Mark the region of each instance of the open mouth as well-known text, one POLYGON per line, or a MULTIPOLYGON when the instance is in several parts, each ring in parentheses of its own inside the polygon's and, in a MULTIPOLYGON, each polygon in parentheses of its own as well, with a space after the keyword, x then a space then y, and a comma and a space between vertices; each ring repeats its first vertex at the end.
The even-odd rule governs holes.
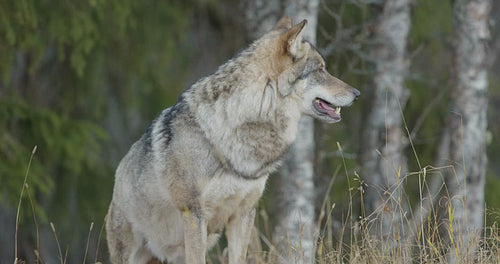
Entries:
POLYGON ((315 110, 321 114, 326 116, 331 119, 335 121, 340 121, 341 119, 340 110, 341 112, 341 107, 335 106, 329 102, 320 98, 314 98, 313 103, 315 110))

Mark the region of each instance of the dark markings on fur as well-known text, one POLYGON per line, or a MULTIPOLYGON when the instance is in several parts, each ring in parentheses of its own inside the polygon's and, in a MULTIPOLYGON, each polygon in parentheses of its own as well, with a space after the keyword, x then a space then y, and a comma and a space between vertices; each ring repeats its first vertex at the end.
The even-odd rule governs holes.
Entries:
POLYGON ((184 102, 179 102, 172 106, 172 107, 168 108, 166 113, 162 115, 161 119, 162 125, 162 127, 159 133, 161 137, 165 138, 165 145, 168 146, 173 136, 173 132, 171 126, 174 119, 179 112, 184 108, 183 103, 184 102))
POLYGON ((190 189, 188 204, 188 209, 196 216, 198 221, 202 218, 203 214, 202 207, 198 198, 202 196, 201 195, 197 188, 193 186, 190 189))
POLYGON ((227 83, 240 83, 240 74, 245 74, 241 72, 241 65, 238 61, 250 56, 255 49, 255 45, 251 45, 250 47, 245 50, 241 52, 235 57, 227 63, 223 65, 214 73, 210 75, 201 79, 196 83, 192 86, 201 85, 200 89, 196 89, 198 95, 204 102, 208 103, 212 103, 218 100, 222 95, 228 95, 232 92, 234 87, 233 87, 227 83))
POLYGON ((239 177, 244 179, 247 180, 255 180, 260 178, 265 175, 267 174, 265 173, 260 173, 260 171, 267 166, 272 164, 274 162, 278 162, 276 161, 269 162, 269 163, 262 166, 261 167, 258 171, 259 173, 253 174, 249 174, 236 170, 230 161, 226 161, 226 164, 225 169, 233 173, 239 177))
POLYGON ((239 79, 238 73, 236 73, 236 67, 230 67, 227 71, 216 75, 214 79, 210 81, 210 83, 205 84, 201 92, 201 97, 208 103, 212 103, 218 100, 221 96, 225 95, 229 95, 232 91, 232 86, 228 83, 238 83, 239 79))
POLYGON ((146 130, 143 136, 144 145, 143 146, 144 154, 146 154, 150 152, 152 148, 154 134, 153 136, 153 129, 156 123, 161 118, 161 114, 155 118, 150 124, 146 130))
MULTIPOLYGON (((116 255, 121 257, 121 256, 125 256, 124 247, 125 249, 125 247, 122 241, 118 241, 118 242, 116 245, 115 251, 116 249, 116 255)), ((122 258, 125 259, 124 257, 122 258)))
POLYGON ((146 151, 151 149, 152 147, 152 134, 153 124, 155 123, 155 119, 148 127, 146 130, 144 134, 144 142, 145 142, 144 146, 146 151))
POLYGON ((277 121, 278 127, 281 131, 285 131, 288 127, 288 122, 289 118, 287 118, 286 114, 285 114, 279 113, 281 114, 277 117, 277 121))
POLYGON ((273 160, 270 160, 262 164, 255 175, 251 175, 243 173, 238 171, 231 165, 231 171, 237 175, 239 177, 248 180, 255 180, 260 178, 265 175, 268 175, 269 173, 266 169, 280 162, 281 162, 282 158, 289 148, 289 146, 288 146, 283 153, 273 160))

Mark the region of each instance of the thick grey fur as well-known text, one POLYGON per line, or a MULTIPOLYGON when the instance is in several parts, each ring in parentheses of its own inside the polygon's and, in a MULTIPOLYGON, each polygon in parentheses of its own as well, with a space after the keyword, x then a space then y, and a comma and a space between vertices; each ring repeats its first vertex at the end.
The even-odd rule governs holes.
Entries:
POLYGON ((333 118, 318 110, 312 102, 320 98, 336 106, 349 106, 360 93, 326 72, 323 58, 311 44, 302 40, 302 31, 307 21, 292 27, 290 17, 284 17, 271 31, 256 41, 247 49, 223 65, 213 74, 198 81, 182 94, 175 105, 164 110, 152 123, 145 133, 131 148, 117 168, 113 196, 108 213, 106 227, 111 263, 146 263, 154 258, 171 263, 184 263, 205 264, 205 252, 215 244, 225 227, 228 240, 229 263, 244 263, 255 214, 254 208, 264 189, 268 175, 278 168, 281 158, 295 139, 299 119, 302 114, 307 114, 329 123, 338 122, 341 117, 333 118))

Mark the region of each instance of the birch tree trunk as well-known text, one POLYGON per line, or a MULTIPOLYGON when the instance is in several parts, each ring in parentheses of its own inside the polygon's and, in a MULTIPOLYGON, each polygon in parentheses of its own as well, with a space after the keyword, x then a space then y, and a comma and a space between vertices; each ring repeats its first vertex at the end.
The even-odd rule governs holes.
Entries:
MULTIPOLYGON (((314 206, 315 196, 313 179, 314 173, 315 150, 314 139, 314 120, 308 116, 303 116, 300 120, 296 141, 288 153, 285 161, 279 175, 280 179, 278 222, 274 234, 274 240, 280 243, 280 247, 286 259, 285 263, 312 263, 314 256, 315 214, 314 206)), ((309 41, 314 45, 316 41, 317 17, 319 0, 286 0, 284 13, 290 15, 294 20, 294 24, 307 18, 308 24, 304 34, 304 39, 309 41)))
POLYGON ((484 190, 486 167, 487 162, 485 141, 486 140, 488 91, 486 44, 489 38, 488 19, 492 1, 486 0, 455 0, 453 8, 454 21, 453 25, 454 37, 453 41, 454 63, 452 71, 452 82, 450 102, 452 109, 447 121, 448 130, 450 134, 449 157, 450 165, 454 168, 453 172, 447 175, 446 182, 449 193, 452 214, 447 215, 450 221, 448 228, 454 239, 450 239, 452 245, 448 255, 448 263, 459 263, 472 262, 477 246, 482 227, 484 211, 484 190))
MULTIPOLYGON (((314 168, 314 126, 313 119, 309 117, 302 117, 300 123, 296 141, 288 153, 279 175, 277 224, 272 239, 279 244, 285 263, 312 263, 314 255, 315 216, 314 209, 314 186, 313 182, 314 168)), ((256 0, 245 2, 248 27, 251 37, 256 38, 272 28, 274 24, 283 14, 291 15, 294 24, 307 18, 308 22, 303 38, 315 44, 316 40, 317 18, 319 0, 277 0, 271 1, 256 0)))
POLYGON ((280 0, 243 0, 243 7, 245 14, 245 23, 249 40, 252 41, 260 37, 272 29, 275 24, 279 19, 282 14, 280 0))
POLYGON ((408 70, 408 63, 406 56, 407 38, 410 26, 410 0, 386 0, 384 4, 382 13, 379 15, 374 34, 375 45, 370 52, 375 65, 375 72, 372 90, 372 104, 363 129, 363 150, 361 154, 362 174, 367 185, 365 197, 365 207, 367 215, 374 220, 370 230, 371 234, 382 240, 378 242, 393 242, 403 234, 393 228, 400 225, 402 211, 406 210, 405 201, 402 196, 401 180, 407 171, 407 164, 404 149, 407 145, 407 138, 402 126, 402 116, 401 111, 405 106, 408 96, 408 92, 404 86, 404 79, 408 70))

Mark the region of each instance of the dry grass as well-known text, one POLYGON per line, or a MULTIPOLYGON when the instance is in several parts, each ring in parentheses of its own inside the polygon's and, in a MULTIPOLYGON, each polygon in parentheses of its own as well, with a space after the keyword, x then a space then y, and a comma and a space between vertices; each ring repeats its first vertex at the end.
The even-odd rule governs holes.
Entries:
MULTIPOLYGON (((350 212, 342 219, 336 219, 342 222, 341 228, 335 228, 333 213, 336 204, 327 201, 324 208, 327 213, 323 215, 324 219, 318 227, 319 233, 317 238, 315 263, 325 264, 330 263, 447 263, 448 251, 454 251, 457 256, 458 263, 500 263, 500 230, 497 223, 485 227, 469 246, 463 246, 465 239, 461 237, 453 237, 453 208, 447 204, 449 218, 440 217, 437 208, 431 208, 420 226, 411 226, 415 223, 406 217, 394 217, 394 226, 392 234, 386 237, 374 236, 373 229, 378 228, 373 224, 377 214, 365 217, 352 214, 352 207, 361 207, 350 204, 346 210, 350 212)), ((267 235, 256 229, 259 239, 254 239, 249 250, 249 257, 252 263, 266 264, 279 263, 281 258, 276 245, 271 244, 272 239, 267 235)), ((406 215, 404 212, 383 211, 382 213, 392 216, 406 215)), ((300 247, 296 248, 288 248, 288 252, 300 252, 300 247)), ((219 263, 226 263, 224 256, 218 256, 219 263)), ((351 195, 362 195, 362 189, 351 193, 351 195)), ((348 201, 363 201, 358 197, 351 197, 348 201)))
MULTIPOLYGON (((454 220, 455 210, 449 200, 436 200, 434 197, 451 197, 442 177, 451 170, 453 177, 454 170, 452 166, 438 167, 426 166, 415 172, 411 172, 404 175, 397 173, 398 181, 398 186, 391 186, 389 198, 386 203, 394 203, 390 206, 384 206, 368 216, 364 210, 363 197, 365 185, 359 175, 355 171, 351 177, 346 168, 346 160, 342 157, 348 184, 348 204, 342 208, 335 208, 335 204, 330 199, 331 186, 336 182, 337 174, 332 177, 319 218, 317 227, 318 233, 316 242, 315 263, 325 264, 330 263, 449 263, 449 252, 455 253, 456 259, 455 263, 500 263, 500 230, 496 221, 491 226, 486 226, 486 215, 491 214, 486 207, 482 232, 472 234, 475 230, 469 230, 467 223, 465 229, 472 239, 454 235, 454 220), (402 203, 409 202, 408 195, 402 190, 405 200, 395 198, 394 192, 400 191, 400 187, 410 177, 418 177, 418 200, 413 206, 413 211, 402 203), (378 226, 376 225, 378 217, 388 217, 392 219, 392 233, 385 236, 377 235, 378 226), (348 211, 341 219, 335 219, 333 210, 348 211), (355 214, 353 208, 360 208, 360 214, 355 214), (430 185, 438 186, 437 190, 430 185)), ((262 248, 263 240, 269 251, 249 250, 250 259, 255 263, 263 264, 280 263, 280 255, 268 241, 272 241, 271 236, 260 233, 260 240, 253 240, 257 244, 250 248, 262 248)), ((296 248, 288 248, 288 252, 300 252, 300 247, 296 248)), ((339 151, 343 152, 340 144, 338 144, 339 151)))

